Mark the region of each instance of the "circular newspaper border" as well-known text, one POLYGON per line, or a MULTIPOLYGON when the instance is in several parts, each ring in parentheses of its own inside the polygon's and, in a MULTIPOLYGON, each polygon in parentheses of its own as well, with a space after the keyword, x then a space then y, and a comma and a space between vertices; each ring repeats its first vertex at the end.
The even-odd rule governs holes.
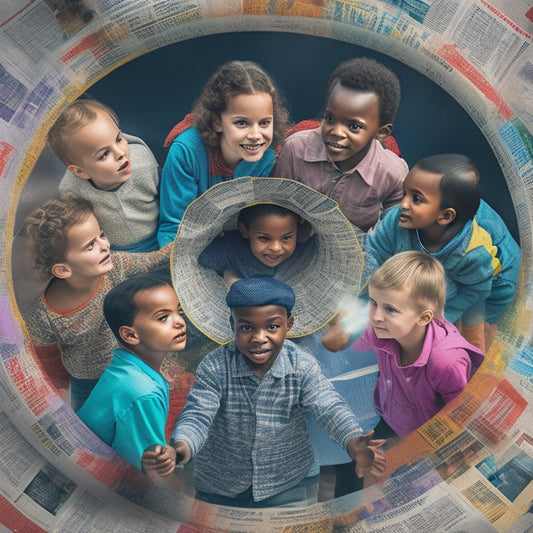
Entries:
MULTIPOLYGON (((258 16, 254 2, 248 7, 218 4, 210 0, 198 0, 193 18, 177 19, 173 29, 164 21, 162 34, 155 35, 150 49, 130 39, 127 52, 117 53, 112 60, 101 61, 107 47, 114 52, 113 39, 125 39, 128 18, 136 15, 135 11, 120 14, 121 18, 113 32, 108 18, 102 17, 100 27, 96 18, 91 22, 92 30, 106 27, 101 37, 108 36, 103 49, 96 55, 85 79, 76 75, 69 78, 63 63, 66 56, 56 58, 48 51, 46 67, 63 85, 65 95, 48 116, 32 115, 33 103, 28 98, 27 117, 34 122, 35 137, 29 146, 30 133, 17 131, 7 138, 12 144, 2 146, 5 165, 2 169, 4 206, 0 225, 5 238, 0 256, 6 276, 0 281, 1 351, 2 360, 1 373, 2 397, 8 400, 5 413, 31 445, 51 463, 59 467, 82 486, 110 497, 105 485, 95 480, 88 467, 78 468, 82 463, 65 451, 65 447, 76 447, 87 436, 86 429, 73 414, 63 433, 54 423, 54 415, 65 407, 36 363, 13 292, 10 267, 15 213, 22 186, 29 174, 36 158, 34 151, 42 148, 46 132, 62 107, 74 99, 98 79, 125 62, 160 46, 199 36, 232 31, 288 31, 343 40, 384 53, 426 74, 464 106, 491 144, 501 163, 516 209, 520 214, 520 232, 523 255, 522 279, 519 289, 520 300, 513 318, 499 337, 499 358, 492 358, 499 373, 528 349, 528 340, 531 336, 530 311, 523 303, 531 298, 532 215, 533 199, 525 184, 530 180, 533 157, 527 143, 528 128, 505 105, 504 98, 511 89, 503 86, 501 95, 494 91, 487 80, 473 77, 471 71, 461 73, 450 65, 450 61, 461 59, 452 43, 447 42, 442 57, 424 45, 424 40, 433 31, 419 23, 420 35, 415 30, 404 44, 401 33, 385 33, 381 25, 371 25, 372 16, 355 16, 352 23, 336 19, 330 8, 310 2, 311 10, 303 17, 277 16, 265 13, 258 16), (36 437, 44 416, 49 416, 53 433, 49 431, 36 437), (502 118, 500 124, 486 120, 496 107, 502 118), (28 393, 29 389, 38 390, 40 397, 28 393), (511 147, 509 134, 515 142, 511 147), (21 154, 28 153, 27 160, 21 154)), ((392 25, 403 17, 416 28, 420 15, 375 1, 375 8, 392 25)), ((120 504, 108 507, 116 521, 131 519, 133 511, 137 520, 153 525, 154 516, 150 514, 145 518, 125 500, 120 499, 120 504)), ((353 503, 345 502, 340 509, 329 507, 327 512, 335 515, 348 513, 357 508, 360 500, 356 498, 353 503)), ((277 9, 288 16, 293 2, 269 2, 268 13, 275 13, 277 9)), ((110 490, 132 500, 130 491, 107 485, 110 490)), ((110 462, 117 472, 127 468, 114 457, 110 462)), ((309 514, 309 521, 315 524, 317 514, 309 514)), ((7 501, 17 513, 14 498, 7 501)), ((128 527, 117 526, 114 530, 129 531, 128 527)), ((62 45, 57 53, 62 55, 67 48, 62 45)), ((471 408, 465 397, 465 410, 471 408)), ((75 35, 71 39, 74 44, 79 36, 75 35)), ((35 75, 49 76, 40 71, 35 75)), ((343 524, 351 521, 347 515, 343 524)), ((263 530, 258 522, 257 531, 263 530)))

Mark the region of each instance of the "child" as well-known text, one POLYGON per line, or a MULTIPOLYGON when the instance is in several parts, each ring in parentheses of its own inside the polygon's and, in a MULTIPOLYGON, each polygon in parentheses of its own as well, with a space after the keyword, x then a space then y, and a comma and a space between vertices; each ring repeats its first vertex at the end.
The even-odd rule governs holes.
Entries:
POLYGON ((296 213, 276 204, 257 204, 241 210, 238 217, 238 230, 228 231, 211 242, 198 258, 199 264, 212 269, 222 276, 229 270, 240 279, 254 275, 269 275, 285 281, 308 266, 315 253, 316 244, 314 237, 308 237, 305 242, 301 242, 307 235, 302 235, 301 229, 308 229, 309 225, 303 226, 304 222, 296 213))
MULTIPOLYGON (((377 356, 379 373, 374 395, 375 410, 382 418, 375 431, 375 437, 384 438, 393 436, 406 437, 425 423, 446 404, 459 395, 484 359, 483 352, 465 340, 454 325, 443 318, 446 289, 444 269, 438 260, 425 253, 416 251, 406 251, 393 256, 372 274, 368 283, 369 301, 369 324, 363 334, 350 348, 357 351, 374 350, 377 356)), ((327 345, 328 337, 327 333, 323 340, 327 345)), ((344 341, 349 341, 346 333, 344 341)))
POLYGON ((111 360, 114 337, 104 318, 102 308, 104 297, 111 288, 125 279, 141 273, 168 266, 170 250, 170 245, 161 250, 143 254, 131 254, 124 252, 110 252, 109 242, 100 227, 89 201, 69 195, 62 200, 50 200, 32 212, 26 220, 26 230, 36 269, 43 280, 51 279, 41 297, 25 317, 25 322, 37 353, 52 381, 60 393, 65 393, 70 379, 72 408, 76 410, 80 408, 92 388, 111 360), (60 367, 58 351, 64 368, 60 367))
POLYGON ((179 463, 185 463, 196 455, 194 482, 198 499, 217 504, 244 507, 257 507, 311 504, 317 502, 318 468, 312 469, 314 456, 305 422, 307 413, 311 413, 347 452, 360 463, 358 473, 381 472, 384 467, 384 455, 378 448, 384 441, 371 440, 371 432, 364 436, 355 416, 322 374, 314 358, 284 339, 294 322, 291 313, 295 300, 292 288, 270 276, 256 276, 234 282, 225 300, 232 311, 231 318, 236 340, 209 353, 199 365, 186 405, 176 424, 171 441, 175 447, 179 463))
POLYGON ((95 214, 108 238, 113 250, 124 250, 132 252, 146 252, 158 249, 156 235, 159 218, 159 167, 151 151, 141 139, 121 132, 118 125, 118 118, 112 110, 96 100, 80 99, 70 104, 62 113, 48 134, 48 141, 51 148, 68 169, 58 186, 62 196, 71 193, 91 201, 94 206, 95 214))
POLYGON ((396 253, 406 250, 418 250, 432 255, 443 264, 446 275, 446 295, 445 316, 451 323, 462 322, 460 330, 469 341, 487 352, 494 335, 497 321, 505 312, 513 300, 519 276, 521 257, 520 249, 498 214, 480 199, 479 174, 477 167, 468 157, 458 154, 442 154, 423 159, 417 163, 409 173, 404 184, 404 196, 401 205, 390 210, 366 241, 366 276, 396 253))
POLYGON ((186 207, 195 199, 216 183, 243 176, 269 176, 276 156, 270 146, 277 146, 285 134, 287 123, 287 112, 282 106, 279 95, 269 76, 257 64, 247 61, 232 61, 219 67, 206 83, 201 96, 194 109, 194 115, 189 115, 171 131, 165 145, 171 145, 162 173, 160 213, 160 224, 158 232, 158 241, 161 246, 173 240, 186 207))
POLYGON ((169 280, 153 274, 148 276, 130 278, 110 290, 104 300, 104 315, 119 345, 113 352, 113 358, 77 415, 99 438, 112 447, 126 460, 141 469, 141 459, 145 450, 156 448, 161 466, 160 475, 168 475, 174 471, 176 456, 174 448, 166 445, 164 429, 169 409, 169 385, 160 372, 161 364, 167 353, 183 350, 186 342, 186 328, 177 296, 169 280))
POLYGON ((381 144, 391 133, 400 98, 400 85, 396 75, 375 60, 364 58, 356 58, 340 64, 333 72, 329 81, 326 96, 326 106, 321 127, 297 132, 287 138, 271 175, 297 180, 336 200, 349 221, 366 233, 379 219, 380 211, 399 203, 402 196, 402 182, 408 170, 407 163, 381 144))

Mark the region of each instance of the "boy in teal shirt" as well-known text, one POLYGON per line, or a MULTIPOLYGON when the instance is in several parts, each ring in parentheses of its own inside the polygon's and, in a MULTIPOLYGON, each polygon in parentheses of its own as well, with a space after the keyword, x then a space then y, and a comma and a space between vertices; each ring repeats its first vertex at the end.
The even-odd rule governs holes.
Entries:
POLYGON ((120 346, 114 350, 112 361, 101 377, 83 406, 77 413, 83 422, 101 439, 116 450, 122 457, 137 468, 141 468, 141 459, 145 450, 157 450, 162 467, 158 471, 161 476, 173 473, 176 457, 173 446, 166 446, 165 425, 169 408, 169 385, 160 373, 161 363, 168 352, 183 350, 186 342, 186 328, 176 293, 170 283, 163 277, 153 275, 130 278, 112 289, 104 299, 104 312, 106 319, 120 346))

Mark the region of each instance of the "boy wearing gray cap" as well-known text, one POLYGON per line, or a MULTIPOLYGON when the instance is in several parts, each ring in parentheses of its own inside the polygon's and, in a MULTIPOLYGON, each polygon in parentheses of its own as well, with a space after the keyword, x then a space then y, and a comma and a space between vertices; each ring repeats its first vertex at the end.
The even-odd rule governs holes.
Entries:
MULTIPOLYGON (((308 414, 314 416, 332 438, 356 460, 359 475, 383 472, 385 460, 383 452, 378 449, 384 441, 371 439, 372 432, 364 435, 354 414, 321 373, 316 360, 285 338, 295 319, 290 315, 295 302, 294 291, 287 285, 269 276, 255 276, 234 282, 226 296, 236 340, 212 351, 200 363, 185 407, 179 417, 170 440, 178 454, 178 462, 183 464, 196 457, 193 482, 199 499, 213 504, 241 507, 301 506, 316 503, 318 494, 318 470, 305 421, 308 414)), ((145 452, 145 466, 148 459, 157 470, 157 461, 145 452)))

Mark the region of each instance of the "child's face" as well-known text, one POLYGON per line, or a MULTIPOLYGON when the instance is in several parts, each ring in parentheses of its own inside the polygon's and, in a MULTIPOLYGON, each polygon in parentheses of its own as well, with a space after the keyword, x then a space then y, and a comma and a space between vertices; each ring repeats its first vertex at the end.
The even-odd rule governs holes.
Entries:
POLYGON ((402 287, 398 289, 390 289, 384 290, 378 289, 369 283, 369 321, 377 337, 381 339, 396 339, 401 346, 408 345, 410 341, 417 336, 414 332, 427 325, 427 311, 421 312, 413 307, 409 299, 410 293, 408 287, 402 287))
POLYGON ((215 124, 215 130, 220 133, 220 145, 223 157, 227 165, 231 168, 235 168, 240 161, 255 162, 259 161, 272 142, 273 132, 273 105, 271 96, 266 93, 257 93, 253 94, 242 94, 228 99, 226 110, 221 113, 219 124, 215 124))
POLYGON ((250 367, 257 375, 262 376, 272 367, 282 347, 286 337, 293 324, 293 317, 287 317, 287 310, 283 307, 276 305, 265 305, 265 306, 233 308, 232 313, 235 332, 235 343, 238 350, 245 356, 250 367))
POLYGON ((256 216, 252 221, 248 229, 240 222, 239 229, 244 238, 249 239, 250 247, 253 255, 263 264, 269 267, 275 267, 290 257, 294 252, 297 244, 298 218, 291 215, 283 216, 275 214, 256 216))
POLYGON ((90 214, 85 221, 71 227, 67 232, 68 250, 66 254, 65 262, 63 263, 69 271, 69 277, 88 278, 98 277, 110 271, 113 267, 110 251, 109 242, 102 231, 96 218, 93 214, 90 214))
POLYGON ((99 110, 94 121, 74 131, 69 138, 69 156, 76 163, 67 166, 73 173, 84 179, 90 179, 96 188, 104 190, 114 190, 130 178, 132 169, 129 157, 129 151, 128 142, 124 138, 121 131, 108 113, 99 110))
POLYGON ((167 284, 137 293, 134 299, 138 312, 131 327, 126 329, 126 336, 125 340, 129 342, 128 333, 135 336, 135 351, 145 357, 165 354, 169 352, 184 350, 186 342, 186 325, 182 315, 179 301, 175 291, 171 286, 167 284))
POLYGON ((422 170, 415 166, 407 175, 404 184, 404 196, 401 203, 402 210, 399 221, 399 226, 408 229, 425 229, 439 222, 443 215, 443 211, 440 206, 441 200, 441 196, 439 185, 442 175, 429 172, 422 170))
POLYGON ((377 136, 381 129, 379 118, 379 99, 375 93, 360 93, 344 87, 338 83, 331 90, 323 117, 321 134, 329 160, 336 163, 339 168, 344 171, 352 168, 360 162, 368 151, 372 140, 377 136))

